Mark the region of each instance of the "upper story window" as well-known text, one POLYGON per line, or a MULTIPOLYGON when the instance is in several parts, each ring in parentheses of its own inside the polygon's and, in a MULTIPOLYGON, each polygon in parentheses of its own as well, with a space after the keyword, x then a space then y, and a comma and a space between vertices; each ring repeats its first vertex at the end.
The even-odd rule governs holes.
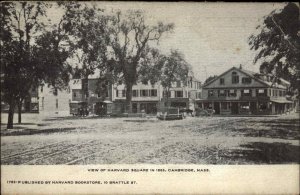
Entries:
POLYGON ((213 97, 214 95, 214 91, 212 90, 208 90, 208 97, 213 97))
POLYGON ((243 77, 242 79, 242 83, 245 84, 250 84, 252 81, 253 80, 249 77, 243 77))
POLYGON ((236 72, 232 72, 232 84, 236 84, 239 83, 239 77, 236 72))
POLYGON ((178 97, 183 97, 183 91, 175 91, 175 95, 176 99, 178 97))
POLYGON ((181 87, 181 81, 177 81, 176 83, 176 87, 181 87))
POLYGON ((77 94, 76 92, 73 92, 73 97, 76 98, 77 94))
POLYGON ((169 91, 164 90, 163 92, 163 96, 166 97, 171 97, 171 92, 169 91))
POLYGON ((218 96, 221 97, 225 97, 226 95, 226 90, 219 90, 218 92, 218 96))
POLYGON ((225 82, 224 78, 220 78, 220 85, 224 85, 225 83, 225 82))
POLYGON ((140 95, 141 97, 145 97, 148 96, 148 90, 140 90, 140 95))
POLYGON ((138 97, 138 90, 132 90, 132 96, 134 97, 138 97))
POLYGON ((246 89, 242 90, 242 96, 246 96, 251 97, 251 89, 246 89))
POLYGON ((234 89, 230 89, 228 94, 230 98, 231 97, 236 97, 237 95, 237 91, 234 89))
POLYGON ((267 96, 267 92, 266 89, 258 89, 256 92, 257 96, 267 96))
POLYGON ((152 97, 156 97, 157 95, 157 89, 152 89, 150 90, 150 94, 152 97))
POLYGON ((126 95, 125 96, 126 91, 124 90, 116 90, 116 97, 125 97, 126 95))

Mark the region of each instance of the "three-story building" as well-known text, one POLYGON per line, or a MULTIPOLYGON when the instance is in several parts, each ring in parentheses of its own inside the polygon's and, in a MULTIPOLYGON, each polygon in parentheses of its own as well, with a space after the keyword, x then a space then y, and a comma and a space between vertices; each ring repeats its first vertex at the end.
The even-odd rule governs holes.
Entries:
MULTIPOLYGON (((182 82, 177 82, 173 83, 170 92, 169 96, 167 99, 165 91, 161 84, 158 82, 153 85, 149 83, 138 83, 132 87, 132 113, 140 113, 155 114, 161 111, 167 105, 166 101, 169 101, 171 107, 181 108, 185 108, 193 110, 195 109, 195 103, 196 99, 200 97, 201 89, 201 83, 192 77, 190 77, 188 82, 185 84, 182 82)), ((99 87, 98 79, 94 79, 74 79, 71 86, 72 92, 72 102, 87 102, 90 112, 95 113, 95 106, 98 102, 102 102, 104 101, 112 103, 112 112, 116 114, 126 113, 126 86, 123 84, 114 85, 107 83, 105 95, 104 95, 102 90, 102 94, 97 93, 97 87, 99 87)))
POLYGON ((275 114, 284 113, 292 107, 292 102, 286 99, 286 93, 290 86, 289 82, 279 78, 275 79, 272 75, 256 73, 251 71, 246 70, 241 67, 239 68, 233 67, 209 82, 203 85, 202 92, 202 99, 197 101, 199 108, 207 109, 210 108, 215 110, 215 114, 275 114))

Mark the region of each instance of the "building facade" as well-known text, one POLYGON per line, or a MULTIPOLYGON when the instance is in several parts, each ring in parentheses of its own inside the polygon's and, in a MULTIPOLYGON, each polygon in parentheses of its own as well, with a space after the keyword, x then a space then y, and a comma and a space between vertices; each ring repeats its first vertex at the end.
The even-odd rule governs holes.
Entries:
POLYGON ((77 103, 86 102, 88 106, 88 109, 91 114, 94 114, 96 110, 95 105, 96 107, 96 103, 106 101, 111 101, 112 99, 112 91, 111 87, 112 86, 107 83, 105 85, 106 90, 101 93, 98 91, 99 87, 98 85, 100 84, 98 79, 96 78, 91 78, 87 79, 75 79, 71 80, 70 84, 71 92, 71 99, 70 103, 77 103))
MULTIPOLYGON (((196 100, 201 94, 201 83, 191 77, 185 86, 182 82, 176 82, 172 84, 172 88, 170 89, 170 93, 168 99, 166 92, 159 82, 153 85, 149 83, 138 83, 132 87, 132 109, 133 113, 139 113, 156 114, 157 112, 161 112, 163 108, 167 105, 166 101, 170 102, 171 107, 192 109, 193 111, 195 108, 195 104, 196 100)), ((95 113, 95 106, 97 102, 102 102, 104 101, 112 103, 112 113, 117 114, 126 113, 126 87, 124 84, 114 85, 106 83, 106 91, 103 91, 100 95, 97 91, 99 84, 98 79, 91 79, 85 80, 87 79, 73 80, 75 84, 71 85, 72 95, 72 102, 87 102, 88 104, 89 110, 91 113, 95 113)))
POLYGON ((64 90, 58 90, 57 88, 49 87, 44 84, 39 86, 38 91, 38 101, 39 113, 46 116, 55 116, 59 115, 64 116, 69 115, 69 104, 71 100, 71 98, 70 87, 64 90))
POLYGON ((202 96, 200 100, 197 100, 198 107, 204 109, 213 109, 216 114, 280 114, 286 112, 292 108, 292 102, 285 97, 290 85, 290 83, 282 79, 277 79, 276 83, 272 75, 261 74, 246 70, 241 67, 239 68, 233 67, 211 81, 203 85, 202 92, 202 96))

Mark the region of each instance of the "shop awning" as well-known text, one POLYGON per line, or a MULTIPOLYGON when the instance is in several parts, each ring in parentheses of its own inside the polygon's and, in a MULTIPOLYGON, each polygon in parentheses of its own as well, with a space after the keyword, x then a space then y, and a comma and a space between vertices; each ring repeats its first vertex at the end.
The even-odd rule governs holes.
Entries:
POLYGON ((286 100, 271 100, 271 102, 280 103, 294 103, 292 101, 286 100))
POLYGON ((104 100, 106 101, 103 101, 103 103, 108 103, 106 104, 110 103, 114 103, 108 100, 104 100))

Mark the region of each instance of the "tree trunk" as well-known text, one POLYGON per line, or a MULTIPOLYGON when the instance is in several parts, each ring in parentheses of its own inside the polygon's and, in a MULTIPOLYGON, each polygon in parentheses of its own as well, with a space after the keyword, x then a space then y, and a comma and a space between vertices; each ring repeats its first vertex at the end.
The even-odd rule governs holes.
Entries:
POLYGON ((132 113, 132 88, 133 84, 131 83, 127 83, 126 86, 126 112, 128 113, 132 113))
POLYGON ((11 100, 9 104, 9 109, 8 118, 7 129, 13 129, 13 119, 15 108, 15 104, 14 100, 11 100))
POLYGON ((21 117, 22 113, 22 101, 19 101, 18 104, 18 124, 21 124, 22 120, 22 115, 21 117))
POLYGON ((167 96, 166 100, 167 104, 167 108, 171 107, 170 106, 169 97, 170 94, 171 96, 170 91, 170 89, 168 87, 167 92, 167 96))

